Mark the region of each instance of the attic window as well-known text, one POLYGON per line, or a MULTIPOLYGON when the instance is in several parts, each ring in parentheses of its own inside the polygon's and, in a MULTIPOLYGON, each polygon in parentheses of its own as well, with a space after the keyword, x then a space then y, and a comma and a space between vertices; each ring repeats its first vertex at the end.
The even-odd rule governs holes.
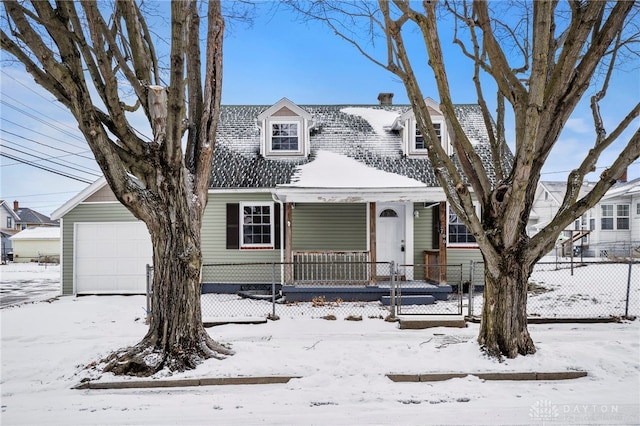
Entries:
MULTIPOLYGON (((421 156, 427 154, 427 142, 418 127, 415 118, 411 118, 407 127, 409 131, 407 139, 408 147, 408 154, 413 155, 421 156)), ((433 126, 439 142, 448 154, 452 152, 446 137, 444 122, 440 117, 432 117, 433 126)))
POLYGON ((271 151, 293 151, 298 152, 299 148, 299 123, 295 122, 271 122, 271 151))
POLYGON ((260 127, 261 135, 261 144, 260 153, 266 157, 281 157, 304 156, 308 155, 310 150, 309 145, 309 138, 310 130, 313 126, 313 121, 312 116, 308 112, 287 99, 283 98, 257 116, 257 122, 260 127))
MULTIPOLYGON (((415 151, 419 151, 424 150, 426 151, 427 146, 425 140, 416 124, 415 129, 415 135, 414 142, 413 146, 415 151)), ((441 132, 441 123, 433 123, 436 134, 440 143, 442 141, 441 132)))

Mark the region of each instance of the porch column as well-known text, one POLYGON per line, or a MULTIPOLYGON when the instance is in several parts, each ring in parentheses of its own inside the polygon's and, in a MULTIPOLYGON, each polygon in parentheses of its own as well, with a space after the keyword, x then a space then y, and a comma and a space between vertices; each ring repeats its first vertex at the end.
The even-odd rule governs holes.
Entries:
POLYGON ((375 285, 377 281, 377 268, 376 261, 377 263, 376 248, 376 220, 377 216, 376 211, 376 202, 369 202, 369 250, 370 272, 370 285, 375 285))
POLYGON ((439 284, 447 284, 447 267, 446 269, 447 259, 446 231, 447 221, 447 202, 439 202, 439 227, 440 231, 439 236, 439 257, 441 266, 440 271, 439 284))
POLYGON ((284 243, 285 249, 285 283, 289 285, 293 285, 293 270, 292 241, 292 211, 293 211, 291 203, 285 203, 285 218, 284 222, 285 230, 285 239, 284 243))

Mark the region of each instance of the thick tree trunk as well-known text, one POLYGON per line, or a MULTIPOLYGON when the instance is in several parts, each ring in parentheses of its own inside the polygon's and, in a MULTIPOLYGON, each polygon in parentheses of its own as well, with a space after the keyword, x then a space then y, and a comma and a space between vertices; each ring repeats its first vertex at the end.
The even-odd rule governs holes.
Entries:
POLYGON ((536 350, 527 328, 527 315, 526 311, 528 279, 530 274, 530 267, 518 257, 509 256, 503 258, 499 267, 500 273, 497 277, 491 274, 489 265, 485 265, 485 277, 484 300, 481 325, 478 341, 487 354, 499 358, 503 356, 514 359, 518 354, 522 355, 533 354, 536 350))
POLYGON ((117 351, 105 360, 106 364, 104 370, 119 374, 149 376, 163 369, 178 371, 195 368, 203 360, 214 357, 220 358, 233 353, 229 349, 214 341, 203 327, 201 313, 201 273, 202 261, 200 241, 201 215, 191 209, 180 189, 165 191, 171 188, 183 188, 180 182, 173 182, 177 185, 167 185, 161 193, 173 201, 163 200, 156 203, 152 218, 147 223, 152 238, 154 267, 153 288, 149 332, 137 345, 117 351))

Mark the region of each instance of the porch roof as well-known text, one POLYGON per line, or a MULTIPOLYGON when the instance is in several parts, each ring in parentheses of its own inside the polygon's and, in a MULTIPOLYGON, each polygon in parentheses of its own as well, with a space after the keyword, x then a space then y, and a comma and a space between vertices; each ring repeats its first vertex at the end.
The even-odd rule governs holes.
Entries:
POLYGON ((394 173, 384 171, 364 164, 347 156, 327 151, 318 151, 315 159, 309 163, 297 166, 291 183, 278 185, 273 191, 276 198, 283 202, 411 202, 444 201, 445 197, 442 189, 438 187, 428 187, 424 182, 394 173))

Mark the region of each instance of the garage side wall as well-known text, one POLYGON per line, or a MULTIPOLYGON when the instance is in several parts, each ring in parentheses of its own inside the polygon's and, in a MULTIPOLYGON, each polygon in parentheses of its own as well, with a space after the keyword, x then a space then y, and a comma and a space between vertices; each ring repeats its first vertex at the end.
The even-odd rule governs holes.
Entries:
POLYGON ((109 202, 107 203, 92 203, 80 204, 64 215, 62 223, 61 238, 62 236, 62 293, 66 295, 74 294, 73 282, 74 276, 74 250, 75 234, 74 236, 75 223, 82 222, 132 222, 137 220, 125 207, 118 202, 109 202))

